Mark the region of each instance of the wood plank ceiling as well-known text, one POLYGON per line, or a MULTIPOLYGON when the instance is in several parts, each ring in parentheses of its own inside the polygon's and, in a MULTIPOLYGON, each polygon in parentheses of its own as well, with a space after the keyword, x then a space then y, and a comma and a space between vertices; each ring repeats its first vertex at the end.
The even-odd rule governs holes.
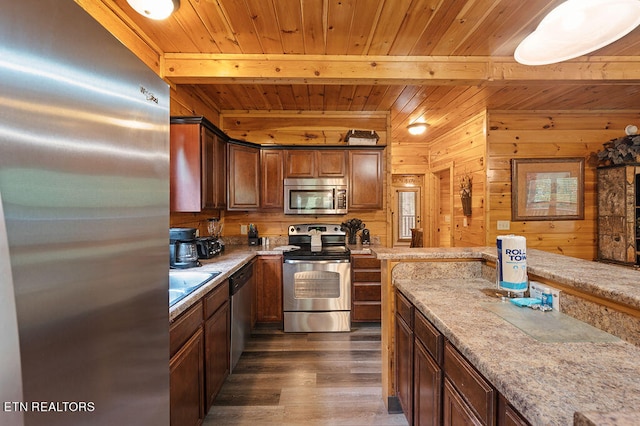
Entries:
MULTIPOLYGON (((481 108, 529 110, 637 110, 640 103, 640 29, 586 57, 551 66, 527 67, 516 64, 512 57, 517 44, 534 29, 543 17, 563 0, 186 0, 182 0, 179 10, 165 21, 151 21, 135 13, 125 0, 101 0, 162 58, 160 62, 161 74, 174 83, 191 85, 220 111, 313 111, 390 112, 393 140, 409 140, 406 125, 419 119, 425 119, 431 126, 425 138, 432 138, 481 108)), ((87 0, 76 0, 86 8, 87 0)))

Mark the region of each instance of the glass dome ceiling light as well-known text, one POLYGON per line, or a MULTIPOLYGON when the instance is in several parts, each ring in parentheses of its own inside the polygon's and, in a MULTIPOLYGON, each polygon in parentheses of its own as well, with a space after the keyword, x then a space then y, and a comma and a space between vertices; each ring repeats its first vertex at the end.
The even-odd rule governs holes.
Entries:
POLYGON ((568 0, 551 11, 540 23, 536 30, 524 39, 516 49, 514 55, 516 61, 525 65, 543 65, 555 63, 578 57, 606 46, 623 37, 635 29, 640 23, 640 0, 568 0))

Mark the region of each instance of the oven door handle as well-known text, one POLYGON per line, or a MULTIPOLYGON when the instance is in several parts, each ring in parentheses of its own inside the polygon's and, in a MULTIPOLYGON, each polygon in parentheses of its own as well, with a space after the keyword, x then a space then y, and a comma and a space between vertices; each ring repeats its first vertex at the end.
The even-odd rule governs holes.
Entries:
POLYGON ((283 263, 296 264, 308 263, 319 264, 341 263, 350 263, 350 259, 345 259, 323 260, 303 260, 285 259, 283 263))

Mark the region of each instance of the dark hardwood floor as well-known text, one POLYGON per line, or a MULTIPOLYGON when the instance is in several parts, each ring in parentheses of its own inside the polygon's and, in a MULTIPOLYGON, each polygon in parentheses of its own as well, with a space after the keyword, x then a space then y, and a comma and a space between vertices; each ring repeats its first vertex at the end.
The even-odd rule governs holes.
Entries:
POLYGON ((271 328, 260 328, 255 331, 233 373, 228 377, 204 422, 204 426, 233 425, 249 425, 253 426, 280 425, 408 425, 402 414, 388 415, 381 396, 381 372, 380 327, 374 325, 357 326, 349 333, 286 333, 271 328))

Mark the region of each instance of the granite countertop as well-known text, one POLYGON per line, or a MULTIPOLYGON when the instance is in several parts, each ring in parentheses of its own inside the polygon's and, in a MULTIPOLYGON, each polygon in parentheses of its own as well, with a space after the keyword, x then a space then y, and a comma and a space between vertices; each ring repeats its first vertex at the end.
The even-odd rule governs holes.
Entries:
MULTIPOLYGON (((518 411, 534 425, 568 425, 574 423, 574 413, 588 424, 587 419, 606 417, 611 424, 640 424, 640 355, 640 348, 616 338, 608 342, 583 341, 550 343, 536 339, 488 309, 498 304, 510 303, 486 295, 479 290, 494 287, 493 283, 481 278, 445 279, 432 280, 396 279, 395 284, 414 304, 445 336, 512 404, 518 411)), ((531 311, 541 315, 549 315, 539 311, 531 311)))
MULTIPOLYGON (((214 272, 221 272, 218 276, 195 290, 187 296, 169 308, 169 319, 172 321, 210 291, 216 288, 225 282, 225 280, 256 256, 265 255, 281 255, 283 252, 282 247, 287 244, 277 244, 282 241, 274 241, 274 244, 270 244, 265 246, 229 245, 225 246, 225 250, 222 254, 211 259, 201 259, 202 266, 194 268, 181 269, 185 271, 214 272)), ((352 254, 371 254, 371 246, 363 246, 359 244, 349 246, 352 254)))
MULTIPOLYGON (((606 263, 585 260, 547 252, 535 249, 527 249, 527 270, 530 275, 534 274, 597 296, 608 299, 640 309, 640 270, 606 263)), ((394 248, 372 247, 372 250, 380 260, 405 260, 470 259, 488 260, 495 262, 497 258, 497 252, 495 247, 426 248, 394 248)))

